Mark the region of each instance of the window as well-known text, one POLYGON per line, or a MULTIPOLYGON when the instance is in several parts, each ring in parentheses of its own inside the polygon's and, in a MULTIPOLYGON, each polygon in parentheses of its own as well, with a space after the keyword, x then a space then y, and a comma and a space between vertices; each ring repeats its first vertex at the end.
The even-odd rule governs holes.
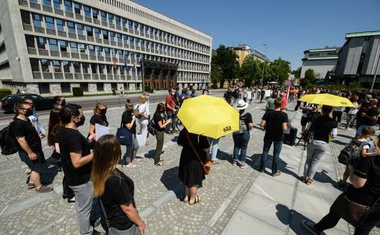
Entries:
POLYGON ((98 28, 94 28, 95 36, 96 38, 100 39, 100 29, 98 28))
POLYGON ((42 72, 49 72, 49 60, 43 59, 42 59, 39 61, 41 62, 41 66, 42 72))
POLYGON ((64 1, 65 9, 67 12, 72 12, 73 11, 72 8, 72 1, 68 0, 66 0, 64 1))
POLYGON ((81 14, 81 8, 82 8, 81 4, 75 2, 74 5, 74 10, 76 14, 81 14))
POLYGON ((71 63, 67 61, 62 61, 64 72, 70 72, 71 63))
POLYGON ((99 11, 101 12, 101 21, 103 22, 107 22, 107 13, 103 11, 99 11))
POLYGON ((57 41, 56 39, 49 39, 49 43, 50 49, 51 50, 57 51, 58 50, 57 41))
POLYGON ((65 41, 60 40, 59 42, 60 50, 61 51, 67 51, 67 42, 65 41))
POLYGON ((72 62, 74 69, 74 73, 80 73, 81 71, 80 70, 80 66, 79 62, 74 61, 72 62))
POLYGON ((58 31, 59 30, 60 31, 64 31, 64 21, 60 19, 55 19, 58 31))
POLYGON ((127 35, 123 35, 125 45, 126 43, 127 45, 128 37, 127 35))
POLYGON ((61 91, 65 93, 70 92, 71 92, 71 88, 70 83, 61 83, 61 91))
POLYGON ((77 32, 79 35, 83 35, 83 32, 84 28, 83 24, 76 23, 78 24, 76 24, 77 28, 77 32))
POLYGON ((89 6, 83 6, 85 14, 85 18, 86 17, 90 18, 91 16, 91 11, 89 6))
POLYGON ((111 56, 110 55, 110 49, 106 47, 104 49, 104 55, 107 57, 111 56))
POLYGON ((29 12, 28 12, 21 10, 21 15, 23 24, 27 24, 30 25, 31 23, 30 16, 29 12))
MULTIPOLYGON (((29 35, 27 35, 25 36, 26 40, 26 43, 28 48, 35 48, 35 46, 34 37, 29 35)), ((3 43, 2 46, 5 46, 5 43, 3 43)), ((0 52, 1 54, 1 50, 0 48, 0 52)))
POLYGON ((71 53, 78 53, 77 43, 73 42, 70 43, 71 53))
POLYGON ((62 0, 53 0, 54 6, 54 8, 59 9, 61 9, 62 0))
POLYGON ((108 20, 109 24, 112 24, 113 23, 114 15, 110 13, 108 13, 108 20))
POLYGON ((80 53, 86 53, 86 45, 81 43, 78 44, 80 53))
POLYGON ((41 27, 41 23, 42 19, 41 15, 37 14, 33 14, 33 22, 34 26, 41 27))
POLYGON ((120 17, 119 16, 115 16, 115 23, 116 25, 120 25, 120 17))
POLYGON ((42 37, 39 37, 38 40, 38 48, 43 49, 45 49, 46 41, 46 39, 42 37))
POLYGON ((104 84, 102 83, 97 83, 97 91, 104 91, 104 84))
POLYGON ((43 0, 43 5, 47 6, 51 6, 51 0, 43 0))
POLYGON ((55 72, 62 72, 61 67, 61 61, 57 60, 53 60, 54 73, 55 72))
POLYGON ((88 47, 89 53, 90 55, 94 56, 95 54, 95 49, 93 45, 89 45, 88 47))
POLYGON ((103 35, 103 39, 108 40, 108 31, 106 30, 102 30, 103 35))
POLYGON ((120 43, 122 43, 122 35, 119 33, 115 34, 117 35, 117 41, 120 43))
POLYGON ((88 92, 88 84, 86 83, 80 83, 80 87, 82 88, 84 92, 88 92))
POLYGON ((99 11, 97 9, 93 8, 92 11, 92 15, 94 19, 98 19, 98 17, 99 11))
POLYGON ((67 21, 67 25, 70 33, 75 33, 75 24, 73 22, 69 21, 67 21))
POLYGON ((127 21, 127 19, 123 18, 122 19, 122 27, 126 27, 127 21))
POLYGON ((102 50, 103 50, 102 47, 98 46, 95 46, 96 51, 98 56, 101 56, 102 50))
POLYGON ((51 17, 45 16, 46 27, 49 29, 54 29, 54 19, 51 17))
POLYGON ((92 73, 97 73, 97 64, 93 63, 91 63, 91 67, 92 73))
POLYGON ((130 45, 133 45, 134 39, 131 35, 130 38, 130 45))
POLYGON ((107 74, 112 74, 112 65, 107 64, 106 66, 107 70, 107 74))
POLYGON ((91 26, 86 26, 87 36, 91 36, 92 38, 93 34, 93 31, 91 26))
POLYGON ((110 32, 110 40, 113 41, 114 41, 115 37, 115 33, 111 31, 110 32))
POLYGON ((105 66, 104 64, 99 64, 99 72, 100 74, 104 74, 104 70, 105 66))
POLYGON ((128 25, 129 29, 133 29, 133 22, 130 20, 128 20, 128 25))
POLYGON ((38 59, 30 59, 30 61, 31 67, 33 72, 37 72, 41 71, 39 69, 39 64, 38 59))

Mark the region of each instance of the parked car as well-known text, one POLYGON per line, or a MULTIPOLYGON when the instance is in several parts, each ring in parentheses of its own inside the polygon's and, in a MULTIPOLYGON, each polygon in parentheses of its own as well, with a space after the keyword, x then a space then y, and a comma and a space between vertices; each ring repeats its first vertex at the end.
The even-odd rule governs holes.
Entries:
POLYGON ((21 94, 16 94, 5 96, 5 97, 1 99, 1 107, 4 112, 14 112, 13 107, 14 109, 14 104, 18 101, 19 101, 26 97, 32 99, 36 110, 44 110, 53 109, 54 107, 54 100, 51 98, 46 98, 41 96, 37 94, 25 93, 21 94))

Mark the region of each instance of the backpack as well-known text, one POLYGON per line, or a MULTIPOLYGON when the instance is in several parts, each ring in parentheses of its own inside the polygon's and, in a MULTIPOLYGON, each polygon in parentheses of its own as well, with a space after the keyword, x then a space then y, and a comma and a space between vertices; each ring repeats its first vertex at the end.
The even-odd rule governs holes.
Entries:
POLYGON ((148 123, 147 128, 150 134, 152 134, 154 136, 156 134, 156 130, 155 125, 153 118, 151 119, 150 119, 148 123))
POLYGON ((245 116, 240 116, 239 123, 239 130, 235 131, 235 132, 232 133, 234 134, 244 134, 248 129, 248 128, 245 122, 245 116))
POLYGON ((11 134, 10 129, 12 122, 7 126, 5 127, 0 131, 0 140, 1 154, 4 155, 10 155, 16 153, 18 150, 18 145, 15 136, 11 134))
POLYGON ((358 159, 359 159, 361 155, 361 151, 364 145, 369 143, 366 141, 361 141, 355 138, 351 140, 351 142, 346 145, 341 151, 338 157, 338 161, 343 164, 346 165, 350 164, 353 160, 358 159))

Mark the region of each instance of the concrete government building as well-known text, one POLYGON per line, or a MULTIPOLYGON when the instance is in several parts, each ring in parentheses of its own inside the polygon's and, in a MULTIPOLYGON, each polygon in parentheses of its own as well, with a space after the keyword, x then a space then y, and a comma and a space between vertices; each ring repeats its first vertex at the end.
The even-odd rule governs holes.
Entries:
POLYGON ((141 91, 145 86, 157 89, 166 89, 177 86, 184 87, 192 85, 197 88, 209 83, 210 77, 212 45, 212 36, 206 34, 134 2, 128 0, 0 0, 0 79, 2 88, 24 89, 28 92, 46 94, 70 94, 73 87, 82 87, 85 93, 110 92, 115 89, 122 87, 127 91, 141 91))

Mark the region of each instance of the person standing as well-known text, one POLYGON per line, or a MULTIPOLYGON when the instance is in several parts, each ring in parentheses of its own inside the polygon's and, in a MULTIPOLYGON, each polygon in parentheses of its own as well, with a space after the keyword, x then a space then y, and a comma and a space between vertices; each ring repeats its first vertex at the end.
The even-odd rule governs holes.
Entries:
POLYGON ((347 121, 345 129, 348 129, 348 127, 352 127, 353 125, 354 120, 357 113, 360 107, 360 106, 357 101, 359 97, 357 95, 353 95, 350 99, 351 102, 353 103, 354 107, 348 109, 347 116, 347 121))
POLYGON ((170 118, 172 120, 171 123, 171 130, 169 130, 169 134, 172 134, 176 132, 175 127, 175 111, 176 113, 175 107, 175 103, 174 99, 175 93, 174 89, 169 89, 168 92, 168 94, 166 98, 166 111, 168 118, 170 118))
POLYGON ((149 114, 150 116, 148 105, 150 104, 148 104, 146 95, 141 95, 139 98, 139 104, 137 105, 138 107, 139 118, 137 119, 140 127, 139 135, 140 133, 146 139, 148 134, 147 127, 149 120, 149 114))
POLYGON ((122 115, 122 124, 126 129, 132 133, 132 144, 126 146, 126 152, 123 157, 123 164, 127 166, 126 167, 130 168, 134 168, 138 166, 132 162, 135 159, 137 151, 139 147, 136 137, 136 117, 133 113, 134 106, 132 102, 128 99, 125 105, 125 110, 122 115))
POLYGON ((202 165, 199 160, 200 159, 204 164, 210 146, 207 137, 190 133, 189 133, 185 127, 180 133, 177 141, 178 145, 182 146, 181 156, 180 158, 178 176, 185 186, 185 196, 182 202, 192 205, 201 201, 201 198, 198 194, 198 188, 202 186, 202 182, 205 178, 205 174, 202 165))
POLYGON ((274 144, 272 166, 272 176, 278 176, 282 174, 278 169, 278 163, 280 158, 280 154, 282 149, 283 139, 283 131, 291 127, 288 123, 288 117, 286 113, 281 111, 281 106, 284 99, 277 97, 274 102, 274 110, 266 112, 262 118, 260 125, 263 129, 265 127, 266 133, 265 131, 264 141, 263 152, 261 156, 260 166, 259 168, 259 172, 264 172, 265 170, 267 160, 269 151, 272 144, 274 144))
POLYGON ((253 127, 252 115, 249 113, 243 114, 248 105, 244 100, 239 100, 235 106, 235 107, 239 112, 239 131, 233 133, 234 148, 233 153, 233 165, 236 166, 239 160, 240 168, 242 169, 246 168, 248 166, 245 162, 246 158, 246 153, 248 145, 248 143, 250 139, 250 134, 249 132, 253 127), (239 152, 240 150, 240 154, 239 156, 239 152))
POLYGON ((330 140, 330 138, 335 138, 337 135, 337 122, 328 116, 332 112, 333 108, 332 106, 322 105, 322 114, 316 117, 313 121, 312 125, 314 125, 313 130, 313 141, 307 144, 307 156, 304 167, 304 172, 300 179, 308 185, 312 184, 313 178, 316 172, 318 163, 328 148, 330 140))
MULTIPOLYGON (((90 119, 89 131, 88 136, 95 135, 96 131, 95 129, 95 125, 98 124, 103 126, 108 127, 109 123, 107 119, 106 112, 107 114, 107 107, 106 105, 101 103, 97 103, 93 110, 93 115, 90 119)), ((95 144, 95 141, 90 144, 90 148, 93 149, 95 144)))
POLYGON ((84 125, 85 119, 81 106, 74 104, 68 104, 61 109, 60 116, 63 126, 57 129, 56 138, 59 145, 62 162, 62 167, 69 186, 73 191, 75 195, 75 207, 80 229, 80 234, 92 234, 93 230, 90 221, 90 214, 92 206, 93 198, 92 194, 93 186, 91 179, 91 164, 93 159, 93 155, 90 150, 89 141, 94 141, 94 135, 90 135, 88 139, 79 132, 78 127, 84 125))
POLYGON ((96 142, 93 154, 93 163, 91 176, 93 183, 93 195, 102 201, 109 224, 109 229, 108 234, 112 235, 131 234, 144 234, 146 226, 145 222, 141 219, 137 210, 134 195, 134 181, 117 168, 117 165, 121 155, 120 145, 117 139, 114 135, 104 135, 96 142))
POLYGON ((378 100, 374 98, 371 98, 369 101, 369 105, 368 109, 364 112, 361 113, 361 118, 362 116, 360 128, 358 128, 357 135, 361 135, 361 131, 366 127, 371 126, 369 127, 374 127, 376 124, 377 120, 379 117, 380 116, 379 111, 377 107, 378 100))
POLYGON ((165 120, 164 119, 162 115, 164 114, 165 110, 165 106, 163 103, 159 103, 157 106, 153 119, 154 121, 156 132, 156 137, 157 143, 156 147, 154 164, 157 166, 163 166, 163 159, 160 157, 162 152, 164 141, 164 131, 167 125, 171 124, 171 119, 165 120))
POLYGON ((18 153, 21 160, 29 167, 31 171, 28 183, 28 188, 31 189, 35 188, 36 192, 42 193, 46 193, 51 192, 54 188, 47 187, 41 184, 40 175, 42 169, 45 162, 44 154, 42 150, 42 146, 40 136, 32 125, 28 117, 32 115, 33 113, 32 105, 24 100, 19 102, 15 103, 14 109, 16 114, 10 126, 10 132, 15 136, 17 141, 19 145, 18 153))

